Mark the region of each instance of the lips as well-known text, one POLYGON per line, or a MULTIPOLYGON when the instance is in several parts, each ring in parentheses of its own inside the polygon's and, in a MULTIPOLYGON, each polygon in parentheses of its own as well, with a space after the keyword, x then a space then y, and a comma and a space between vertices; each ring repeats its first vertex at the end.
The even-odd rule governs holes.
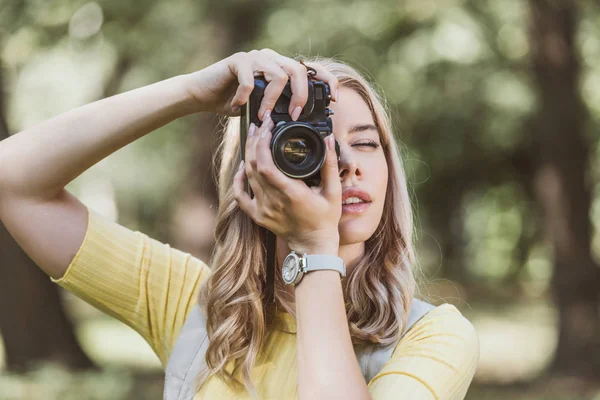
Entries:
MULTIPOLYGON (((353 188, 348 188, 342 191, 342 203, 348 199, 353 198, 357 198, 361 200, 361 201, 365 203, 369 203, 372 201, 370 195, 365 190, 355 187, 351 187, 353 188)), ((361 204, 359 203, 353 203, 356 204, 361 204)))
POLYGON ((357 213, 359 214, 364 212, 370 207, 371 199, 370 195, 365 191, 356 187, 345 189, 342 193, 342 210, 343 214, 353 213, 357 213), (344 201, 349 201, 349 204, 344 204, 344 201))

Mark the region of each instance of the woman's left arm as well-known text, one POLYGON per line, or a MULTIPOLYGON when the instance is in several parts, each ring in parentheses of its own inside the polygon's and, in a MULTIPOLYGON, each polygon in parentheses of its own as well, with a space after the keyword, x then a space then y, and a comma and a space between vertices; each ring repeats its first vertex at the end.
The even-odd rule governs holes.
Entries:
MULTIPOLYGON (((340 274, 336 271, 327 270, 309 272, 295 289, 297 324, 298 399, 371 399, 368 388, 359 366, 351 340, 344 303, 340 274)), ((312 254, 337 254, 337 245, 335 250, 315 249, 312 254)))

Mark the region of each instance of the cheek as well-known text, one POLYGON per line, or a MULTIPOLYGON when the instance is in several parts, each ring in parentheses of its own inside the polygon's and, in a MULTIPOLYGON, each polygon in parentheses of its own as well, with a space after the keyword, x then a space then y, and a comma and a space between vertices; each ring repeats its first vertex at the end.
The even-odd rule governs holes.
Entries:
POLYGON ((387 190, 388 178, 388 168, 386 160, 382 157, 383 159, 378 161, 376 168, 373 175, 374 181, 376 187, 378 198, 383 201, 385 199, 385 195, 387 190))

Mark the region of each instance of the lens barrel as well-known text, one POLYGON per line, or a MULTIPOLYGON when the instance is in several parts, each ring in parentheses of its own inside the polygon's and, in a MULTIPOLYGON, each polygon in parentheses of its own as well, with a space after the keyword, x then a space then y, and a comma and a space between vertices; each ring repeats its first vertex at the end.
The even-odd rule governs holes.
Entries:
POLYGON ((288 176, 295 179, 302 179, 307 178, 319 171, 324 162, 326 151, 324 140, 318 130, 308 123, 296 122, 284 123, 277 126, 274 131, 271 147, 272 155, 274 162, 281 171, 288 176))

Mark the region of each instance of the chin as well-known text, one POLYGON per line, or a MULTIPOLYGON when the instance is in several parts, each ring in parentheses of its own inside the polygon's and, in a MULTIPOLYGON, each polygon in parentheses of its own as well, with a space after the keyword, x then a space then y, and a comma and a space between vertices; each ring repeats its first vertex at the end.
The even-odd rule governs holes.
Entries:
POLYGON ((356 219, 340 222, 338 231, 339 233, 340 246, 364 242, 372 236, 377 226, 373 226, 373 224, 366 221, 361 221, 356 219))

